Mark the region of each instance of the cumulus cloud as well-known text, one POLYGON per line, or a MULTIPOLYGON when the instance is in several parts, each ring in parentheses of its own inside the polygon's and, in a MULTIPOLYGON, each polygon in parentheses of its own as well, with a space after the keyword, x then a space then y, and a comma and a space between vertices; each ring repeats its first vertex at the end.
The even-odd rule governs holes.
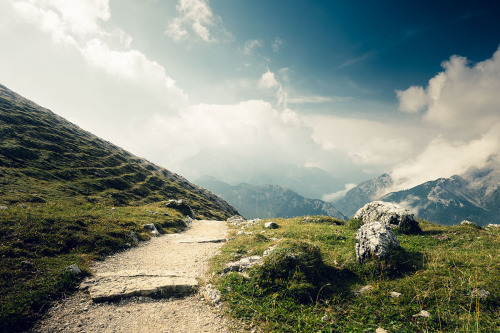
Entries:
POLYGON ((56 42, 65 42, 71 44, 76 43, 70 33, 80 36, 99 33, 101 32, 99 25, 101 21, 107 21, 110 17, 110 13, 108 0, 76 0, 72 1, 56 0, 34 0, 32 1, 17 1, 13 3, 14 7, 25 16, 25 18, 35 24, 39 25, 41 29, 51 34, 53 38, 56 42))
POLYGON ((176 8, 180 16, 175 18, 168 26, 164 32, 175 41, 179 41, 187 39, 193 34, 199 38, 206 42, 215 42, 216 40, 211 31, 212 28, 216 28, 221 29, 221 20, 219 16, 214 15, 207 1, 205 0, 180 0, 176 8))
POLYGON ((275 74, 268 69, 261 77, 259 81, 259 87, 263 89, 267 89, 277 87, 279 86, 279 84, 275 77, 275 74))
POLYGON ((141 51, 130 49, 131 37, 121 30, 108 31, 101 26, 101 22, 109 19, 111 15, 109 5, 109 0, 77 0, 71 1, 57 0, 14 1, 13 6, 25 20, 51 36, 53 41, 58 44, 63 44, 77 49, 88 64, 118 78, 136 81, 162 93, 166 93, 172 100, 170 104, 183 103, 187 100, 186 94, 176 86, 175 81, 167 75, 165 69, 156 62, 149 59, 141 51), (122 45, 123 49, 114 51, 103 39, 116 40, 118 45, 122 45))
POLYGON ((419 86, 413 86, 404 91, 397 90, 396 92, 400 103, 399 110, 404 112, 411 113, 416 113, 422 110, 426 105, 427 101, 427 97, 425 92, 423 88, 419 86))
POLYGON ((429 127, 435 134, 423 150, 410 159, 395 167, 391 175, 396 181, 396 189, 404 189, 426 181, 462 173, 471 166, 481 166, 490 156, 500 153, 500 100, 497 95, 500 90, 500 50, 497 50, 491 58, 475 64, 469 63, 465 57, 453 56, 442 64, 444 70, 429 80, 427 87, 413 86, 403 91, 396 91, 400 104, 400 110, 406 112, 417 112, 422 111, 422 118, 423 124, 429 127))
POLYGON ((500 90, 500 50, 496 50, 492 58, 473 65, 469 64, 465 57, 453 56, 447 61, 442 64, 444 71, 438 74, 430 80, 426 88, 413 86, 403 91, 397 91, 397 95, 400 101, 400 110, 408 112, 416 112, 420 110, 424 110, 423 120, 428 124, 441 128, 450 134, 455 133, 454 137, 471 139, 485 133, 493 126, 500 121, 500 100, 497 95, 500 90))

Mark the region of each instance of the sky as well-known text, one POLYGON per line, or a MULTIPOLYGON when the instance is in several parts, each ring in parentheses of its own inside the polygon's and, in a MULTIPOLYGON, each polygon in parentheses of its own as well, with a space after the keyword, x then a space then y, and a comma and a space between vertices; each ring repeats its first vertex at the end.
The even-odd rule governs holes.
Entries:
POLYGON ((500 3, 496 1, 420 1, 162 0, 0 0, 0 83, 97 135, 193 181, 206 174, 233 184, 244 182, 259 184, 268 183, 288 186, 309 197, 331 199, 357 183, 390 172, 398 189, 406 189, 426 181, 461 173, 471 166, 481 166, 488 157, 500 152, 500 3))

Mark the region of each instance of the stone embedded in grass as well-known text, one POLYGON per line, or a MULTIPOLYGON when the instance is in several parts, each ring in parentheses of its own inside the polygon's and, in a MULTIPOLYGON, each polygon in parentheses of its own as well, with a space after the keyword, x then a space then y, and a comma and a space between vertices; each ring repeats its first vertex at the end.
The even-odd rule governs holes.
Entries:
POLYGON ((139 240, 136 233, 131 231, 129 234, 129 237, 134 245, 138 245, 139 244, 139 240))
POLYGON ((150 224, 146 224, 142 227, 147 230, 151 233, 151 234, 155 236, 159 236, 160 234, 157 229, 153 223, 148 223, 150 224))
POLYGON ((64 267, 64 271, 72 272, 73 273, 77 275, 83 274, 79 267, 75 264, 73 264, 69 266, 65 268, 64 267))
POLYGON ((392 298, 396 298, 396 299, 401 297, 402 295, 403 294, 395 291, 392 291, 390 294, 390 295, 392 298))
POLYGON ((378 222, 373 222, 375 223, 366 224, 360 227, 358 230, 356 238, 357 242, 355 248, 356 257, 358 262, 363 262, 372 258, 383 259, 389 255, 391 251, 400 247, 400 245, 393 231, 385 224, 378 222))
POLYGON ((482 298, 488 298, 490 296, 490 292, 484 289, 482 289, 474 288, 472 291, 472 295, 473 297, 482 298))
POLYGON ((473 222, 471 222, 467 220, 464 220, 459 224, 463 226, 464 225, 478 226, 477 225, 477 224, 473 222))
POLYGON ((420 312, 412 316, 415 317, 420 317, 427 318, 431 317, 431 315, 428 311, 424 310, 421 310, 420 312))
POLYGON ((366 224, 376 222, 381 222, 393 228, 398 228, 402 233, 409 234, 413 234, 421 232, 419 225, 413 214, 406 209, 393 203, 378 201, 373 201, 360 208, 356 213, 353 219, 361 219, 366 224))
POLYGON ((8 208, 7 206, 0 205, 0 210, 4 210, 8 208))
POLYGON ((246 257, 241 259, 237 261, 228 263, 223 270, 224 273, 235 272, 244 272, 250 268, 256 265, 261 261, 262 257, 260 256, 249 256, 251 257, 246 257))
POLYGON ((378 327, 375 332, 376 333, 387 333, 389 332, 381 327, 378 327))
POLYGON ((271 229, 276 229, 280 226, 278 224, 273 221, 270 221, 264 224, 265 229, 266 228, 271 229))

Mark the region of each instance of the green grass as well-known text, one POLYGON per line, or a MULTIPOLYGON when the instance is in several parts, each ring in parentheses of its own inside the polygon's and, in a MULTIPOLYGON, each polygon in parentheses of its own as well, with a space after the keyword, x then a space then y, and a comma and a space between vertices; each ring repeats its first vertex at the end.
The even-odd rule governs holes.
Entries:
POLYGON ((185 227, 184 218, 179 212, 164 207, 164 203, 159 203, 136 207, 114 207, 84 203, 79 204, 49 203, 34 204, 28 203, 21 206, 14 206, 0 211, 0 326, 2 331, 25 330, 50 306, 52 301, 74 290, 81 278, 89 274, 89 266, 92 260, 98 260, 110 254, 134 246, 129 232, 135 232, 141 240, 147 240, 151 236, 142 228, 145 223, 154 223, 163 234, 180 231, 185 227), (78 277, 64 271, 64 268, 75 263, 84 271, 83 276, 78 277))
POLYGON ((265 229, 260 225, 246 229, 255 232, 253 236, 245 235, 237 236, 223 247, 220 254, 212 260, 212 270, 219 274, 227 262, 246 256, 263 253, 266 248, 274 246, 281 250, 267 257, 263 266, 250 269, 248 278, 236 273, 214 275, 213 281, 222 292, 225 308, 229 315, 241 319, 250 326, 256 325, 265 332, 374 332, 378 326, 392 332, 500 332, 500 231, 494 228, 489 230, 466 226, 445 227, 421 221, 422 234, 416 235, 397 234, 403 249, 384 261, 373 261, 361 265, 356 263, 354 251, 356 221, 352 221, 343 226, 320 223, 302 223, 303 218, 286 219, 275 219, 281 228, 273 230, 265 229), (476 288, 488 290, 492 295, 485 299, 474 296, 473 292, 476 288), (294 254, 303 253, 300 262, 286 261, 287 254, 294 254), (371 285, 372 289, 365 293, 357 295, 353 292, 366 285, 371 285), (431 318, 412 317, 422 310, 430 312, 431 318), (403 293, 400 298, 389 297, 392 291, 403 293))

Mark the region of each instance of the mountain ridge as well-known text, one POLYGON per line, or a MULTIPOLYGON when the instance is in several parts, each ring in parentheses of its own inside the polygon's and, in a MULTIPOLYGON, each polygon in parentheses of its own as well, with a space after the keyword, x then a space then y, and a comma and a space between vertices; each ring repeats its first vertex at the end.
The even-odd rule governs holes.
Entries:
POLYGON ((276 185, 254 185, 246 183, 242 183, 234 186, 218 180, 214 177, 210 177, 206 176, 196 180, 196 182, 218 194, 238 209, 242 215, 248 218, 286 218, 307 215, 326 215, 345 220, 348 218, 338 210, 331 204, 319 199, 309 199, 302 196, 296 192, 284 186, 276 185))

